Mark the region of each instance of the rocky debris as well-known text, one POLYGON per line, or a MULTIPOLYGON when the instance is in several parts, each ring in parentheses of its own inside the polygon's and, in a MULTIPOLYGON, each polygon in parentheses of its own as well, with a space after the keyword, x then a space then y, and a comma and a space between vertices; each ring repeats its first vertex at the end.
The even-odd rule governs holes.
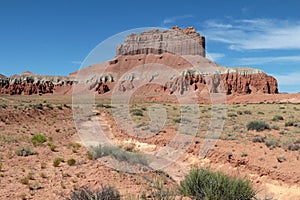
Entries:
POLYGON ((118 46, 116 52, 117 56, 122 55, 150 54, 161 54, 165 52, 181 55, 199 55, 205 57, 205 37, 196 32, 196 30, 192 27, 180 29, 177 25, 170 30, 160 31, 162 30, 152 30, 143 32, 139 34, 132 34, 127 37, 124 43, 118 46))

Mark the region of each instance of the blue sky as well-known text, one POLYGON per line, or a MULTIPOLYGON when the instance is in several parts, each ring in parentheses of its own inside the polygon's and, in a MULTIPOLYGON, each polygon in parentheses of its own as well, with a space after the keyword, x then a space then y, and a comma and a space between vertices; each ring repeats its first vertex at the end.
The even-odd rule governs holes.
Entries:
MULTIPOLYGON (((6 75, 18 74, 27 70, 39 74, 66 75, 79 69, 81 63, 93 48, 106 39, 121 32, 131 29, 143 27, 160 27, 169 28, 175 25, 183 27, 194 26, 201 34, 206 36, 207 52, 217 63, 227 66, 245 66, 259 68, 279 79, 280 92, 299 92, 300 88, 300 3, 295 0, 266 0, 262 1, 254 0, 227 0, 213 1, 191 0, 185 1, 181 0, 163 1, 156 0, 146 1, 103 1, 53 0, 49 1, 29 0, 0 0, 0 73, 6 75)), ((113 57, 116 51, 112 50, 104 53, 109 57, 113 57)))

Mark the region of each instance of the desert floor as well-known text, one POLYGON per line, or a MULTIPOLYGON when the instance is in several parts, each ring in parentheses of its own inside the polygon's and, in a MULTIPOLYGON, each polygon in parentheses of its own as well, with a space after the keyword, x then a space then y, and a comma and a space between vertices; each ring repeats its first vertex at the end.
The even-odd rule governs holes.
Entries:
MULTIPOLYGON (((179 105, 175 103, 135 101, 130 102, 129 111, 131 115, 132 125, 140 131, 151 131, 148 126, 150 122, 149 111, 154 103, 159 105, 166 111, 167 117, 162 128, 150 138, 140 138, 127 134, 117 123, 117 117, 111 107, 109 99, 96 98, 95 108, 92 115, 82 120, 87 124, 92 120, 96 120, 101 128, 114 145, 131 152, 149 153, 168 145, 183 123, 191 123, 191 119, 181 119, 181 113, 196 113, 196 117, 200 115, 200 124, 190 124, 198 129, 187 150, 173 163, 161 170, 150 170, 148 165, 144 173, 128 173, 109 167, 106 163, 113 159, 108 156, 99 160, 93 159, 89 150, 83 143, 79 136, 73 119, 72 102, 72 96, 62 95, 46 95, 40 96, 0 96, 0 199, 66 199, 72 191, 80 187, 101 188, 101 186, 110 185, 118 189, 124 199, 134 199, 143 193, 150 195, 157 192, 157 183, 161 183, 166 190, 175 190, 179 183, 191 167, 201 167, 223 172, 232 176, 243 177, 249 179, 258 193, 257 197, 261 199, 300 199, 300 104, 289 102, 274 103, 270 102, 255 102, 250 99, 249 103, 237 103, 233 101, 221 109, 207 104, 198 104, 199 112, 195 112, 185 105, 179 105), (224 122, 221 135, 217 138, 211 138, 207 133, 213 116, 224 122), (270 128, 259 132, 247 129, 247 124, 255 119, 266 122, 270 128), (216 142, 211 150, 203 157, 199 158, 199 153, 204 142, 210 138, 216 142), (37 142, 32 138, 37 134, 45 135, 46 141, 37 142)), ((140 170, 144 167, 135 166, 140 170)))

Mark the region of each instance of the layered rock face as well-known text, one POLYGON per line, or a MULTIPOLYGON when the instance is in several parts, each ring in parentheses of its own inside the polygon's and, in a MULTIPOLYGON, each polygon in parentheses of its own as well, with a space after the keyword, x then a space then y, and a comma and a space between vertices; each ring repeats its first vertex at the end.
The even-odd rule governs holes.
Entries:
POLYGON ((27 72, 20 75, 14 75, 9 77, 5 77, 5 76, 0 77, 0 94, 19 95, 26 95, 39 94, 54 93, 57 88, 61 93, 65 93, 62 91, 68 91, 71 87, 77 81, 70 79, 72 78, 61 76, 47 76, 35 75, 27 72))
POLYGON ((122 55, 152 54, 161 54, 165 52, 180 55, 199 55, 205 57, 205 37, 196 32, 196 30, 192 27, 180 29, 177 25, 170 30, 163 31, 157 30, 152 30, 143 32, 139 34, 132 34, 127 37, 124 43, 118 46, 116 52, 117 56, 122 55))
POLYGON ((110 93, 114 89, 123 92, 132 91, 138 87, 137 83, 141 81, 142 77, 138 77, 133 70, 141 66, 148 66, 143 70, 148 73, 153 73, 153 78, 146 81, 145 92, 152 91, 159 93, 170 94, 176 93, 183 94, 188 91, 196 91, 197 95, 204 91, 215 93, 225 93, 229 95, 240 95, 257 93, 266 94, 274 94, 278 93, 278 85, 276 79, 257 69, 245 68, 229 68, 223 67, 205 58, 205 38, 198 33, 191 27, 183 29, 174 26, 173 29, 165 31, 153 30, 147 31, 140 34, 135 34, 129 35, 124 43, 118 46, 117 51, 117 56, 109 61, 93 65, 82 69, 67 76, 46 76, 36 75, 26 72, 20 75, 14 75, 10 77, 0 76, 0 94, 20 95, 43 94, 72 94, 72 88, 76 88, 78 85, 83 87, 80 91, 87 89, 98 94, 110 93), (165 72, 160 70, 164 67, 168 67, 175 70, 178 74, 163 80, 164 84, 158 85, 150 86, 158 76, 163 76, 165 72), (151 70, 154 66, 156 70, 151 70), (104 69, 103 73, 99 74, 104 69))

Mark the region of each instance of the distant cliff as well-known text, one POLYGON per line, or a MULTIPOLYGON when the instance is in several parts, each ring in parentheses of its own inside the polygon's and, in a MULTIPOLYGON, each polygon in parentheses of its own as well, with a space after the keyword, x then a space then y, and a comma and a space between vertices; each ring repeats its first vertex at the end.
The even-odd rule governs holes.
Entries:
POLYGON ((165 52, 181 55, 199 55, 205 57, 205 37, 196 32, 196 30, 192 27, 181 29, 177 26, 176 26, 169 30, 162 31, 158 30, 152 30, 143 32, 139 34, 132 34, 127 37, 124 43, 118 46, 116 52, 116 56, 123 55, 149 54, 161 54, 165 52))
POLYGON ((71 86, 76 83, 75 79, 63 76, 48 76, 36 75, 29 72, 26 72, 19 75, 15 75, 8 77, 0 76, 0 94, 19 95, 25 95, 40 94, 53 93, 56 91, 60 91, 60 93, 65 93, 70 90, 71 86))
POLYGON ((95 93, 102 94, 111 92, 113 88, 118 87, 117 90, 125 92, 136 87, 136 83, 140 78, 130 74, 130 70, 143 65, 149 64, 149 67, 156 65, 168 66, 180 72, 181 75, 168 80, 161 86, 156 85, 144 91, 153 90, 159 92, 171 94, 175 92, 182 94, 189 90, 200 92, 203 90, 213 93, 217 93, 224 92, 229 95, 240 95, 257 93, 266 94, 274 94, 278 93, 278 84, 275 78, 266 74, 262 70, 247 68, 229 68, 221 66, 205 58, 205 38, 198 33, 192 27, 181 29, 178 27, 174 27, 170 30, 163 31, 155 30, 146 31, 139 34, 130 34, 125 41, 116 48, 117 56, 109 61, 93 65, 82 69, 67 76, 48 76, 36 75, 29 72, 25 72, 19 75, 15 75, 8 77, 0 74, 0 94, 19 95, 46 94, 71 94, 73 86, 82 84, 95 93), (89 74, 88 78, 82 82, 77 80, 79 74, 89 74), (130 78, 122 81, 122 76, 127 73, 130 78), (206 72, 212 65, 215 70, 214 72, 206 72), (100 69, 106 69, 104 74, 99 74, 100 69))

